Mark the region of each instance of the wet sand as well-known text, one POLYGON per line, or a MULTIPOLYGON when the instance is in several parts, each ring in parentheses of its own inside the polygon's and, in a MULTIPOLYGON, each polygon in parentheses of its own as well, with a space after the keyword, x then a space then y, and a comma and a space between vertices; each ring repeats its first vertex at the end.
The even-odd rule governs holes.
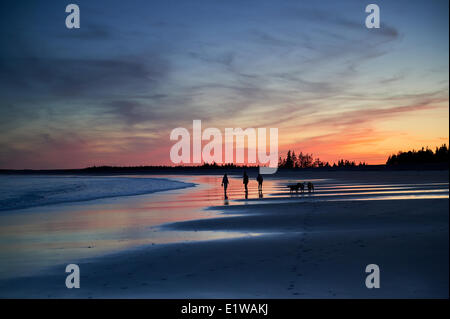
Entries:
POLYGON ((171 243, 145 244, 112 253, 76 260, 81 270, 81 288, 68 290, 65 286, 65 264, 44 269, 37 274, 0 280, 0 297, 69 298, 77 297, 86 298, 342 298, 448 298, 448 171, 418 179, 415 173, 398 173, 397 177, 377 175, 372 178, 323 176, 314 180, 317 186, 315 194, 290 195, 284 185, 298 179, 313 179, 309 176, 266 178, 264 197, 260 200, 254 187, 250 188, 248 199, 243 198, 241 181, 232 178, 227 201, 223 199, 219 176, 198 176, 194 178, 202 186, 172 197, 172 206, 190 207, 205 218, 190 217, 183 220, 166 220, 157 228, 160 233, 203 233, 205 237, 187 241, 182 238, 171 243), (365 285, 365 265, 374 263, 379 265, 381 273, 381 289, 367 289, 365 285), (228 234, 237 236, 208 238, 208 234, 228 234))

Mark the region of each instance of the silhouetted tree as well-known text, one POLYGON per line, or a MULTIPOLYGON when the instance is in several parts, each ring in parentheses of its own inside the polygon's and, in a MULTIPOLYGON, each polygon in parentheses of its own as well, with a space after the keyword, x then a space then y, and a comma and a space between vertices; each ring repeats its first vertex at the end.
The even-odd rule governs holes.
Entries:
POLYGON ((385 164, 390 166, 394 165, 417 164, 444 163, 449 161, 449 150, 446 144, 444 144, 438 148, 436 147, 434 154, 431 149, 422 147, 419 151, 411 150, 413 151, 403 152, 401 151, 396 154, 389 156, 385 164))
POLYGON ((285 167, 288 168, 293 168, 293 162, 291 154, 291 152, 289 149, 288 151, 285 162, 285 167))
MULTIPOLYGON (((332 167, 329 162, 322 162, 319 157, 314 159, 313 154, 305 153, 301 152, 296 155, 295 151, 288 150, 285 158, 280 156, 278 162, 278 167, 283 168, 320 168, 325 167, 329 168, 334 167, 355 167, 356 165, 354 161, 345 160, 343 159, 339 160, 337 165, 334 163, 332 167)), ((366 165, 361 163, 360 163, 359 166, 366 165)))

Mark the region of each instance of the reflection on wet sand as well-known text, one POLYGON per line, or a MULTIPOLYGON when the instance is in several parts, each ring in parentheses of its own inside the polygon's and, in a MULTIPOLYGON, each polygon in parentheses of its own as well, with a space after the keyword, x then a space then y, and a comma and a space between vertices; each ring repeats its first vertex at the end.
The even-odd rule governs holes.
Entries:
MULTIPOLYGON (((298 181, 274 178, 265 178, 263 191, 260 192, 256 181, 251 181, 248 186, 248 191, 246 192, 240 177, 228 176, 229 182, 227 190, 227 205, 242 205, 243 202, 253 204, 272 203, 276 200, 333 200, 337 199, 341 200, 351 200, 355 199, 362 200, 380 199, 387 196, 397 199, 419 199, 448 198, 449 187, 449 183, 395 184, 377 184, 339 183, 333 180, 327 179, 310 179, 314 182, 315 188, 315 193, 290 193, 287 187, 287 185, 298 181)), ((195 194, 186 194, 182 199, 183 202, 201 202, 209 206, 219 206, 224 204, 224 197, 220 183, 222 176, 199 176, 197 177, 184 177, 187 181, 197 183, 202 186, 198 188, 195 194)))
POLYGON ((205 210, 213 201, 215 205, 228 205, 229 201, 220 196, 212 198, 208 196, 214 193, 211 179, 185 177, 194 180, 198 183, 197 187, 144 195, 106 199, 85 202, 37 207, 13 211, 0 215, 0 259, 5 262, 0 263, 0 277, 29 273, 31 265, 34 271, 45 266, 49 266, 70 260, 98 255, 139 246, 230 238, 257 235, 252 233, 204 231, 179 231, 163 230, 158 226, 170 223, 188 220, 216 217, 220 216, 218 211, 205 210))

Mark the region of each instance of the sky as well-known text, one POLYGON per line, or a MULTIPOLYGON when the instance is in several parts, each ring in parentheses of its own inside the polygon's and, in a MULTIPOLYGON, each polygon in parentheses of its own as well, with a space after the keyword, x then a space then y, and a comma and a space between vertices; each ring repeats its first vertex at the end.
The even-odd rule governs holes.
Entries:
POLYGON ((278 128, 280 155, 291 149, 313 155, 331 163, 342 158, 374 164, 384 163, 390 154, 424 146, 434 147, 449 142, 449 48, 448 1, 371 1, 231 0, 97 1, 43 1, 6 0, 0 3, 0 168, 21 169, 81 168, 96 165, 170 165, 170 149, 175 142, 169 139, 171 129, 184 127, 192 131, 192 120, 202 120, 202 127, 230 128, 278 128), (81 29, 67 29, 65 6, 70 3, 78 3, 81 13, 81 29), (367 30, 365 6, 374 2, 380 7, 381 28, 367 30))

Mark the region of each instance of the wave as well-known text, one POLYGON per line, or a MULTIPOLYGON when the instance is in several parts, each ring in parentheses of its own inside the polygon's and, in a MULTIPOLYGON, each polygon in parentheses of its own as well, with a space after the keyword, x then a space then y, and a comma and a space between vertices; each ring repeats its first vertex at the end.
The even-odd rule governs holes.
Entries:
POLYGON ((58 176, 26 176, 10 175, 8 176, 0 176, 0 211, 20 209, 52 204, 56 204, 91 200, 114 197, 148 194, 160 191, 177 189, 195 186, 195 184, 161 178, 106 177, 58 176))

